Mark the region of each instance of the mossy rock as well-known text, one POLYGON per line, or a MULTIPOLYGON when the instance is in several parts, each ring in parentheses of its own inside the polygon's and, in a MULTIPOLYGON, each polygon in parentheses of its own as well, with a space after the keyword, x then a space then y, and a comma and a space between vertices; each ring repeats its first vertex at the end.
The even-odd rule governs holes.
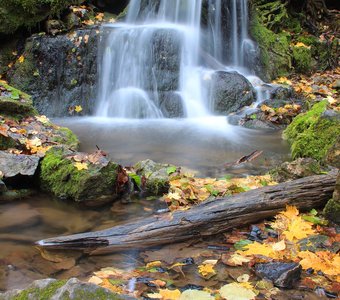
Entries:
POLYGON ((324 209, 324 212, 327 218, 338 224, 340 224, 340 171, 338 174, 334 192, 333 194, 333 198, 329 200, 327 204, 324 209))
POLYGON ((69 129, 65 127, 60 127, 55 131, 56 135, 55 139, 54 137, 53 140, 55 142, 65 145, 70 149, 75 151, 79 149, 79 145, 80 143, 78 137, 69 129))
POLYGON ((33 116, 37 114, 37 111, 32 107, 32 101, 31 97, 27 94, 9 85, 5 81, 0 81, 0 114, 5 116, 9 116, 17 118, 20 118, 28 116, 33 116))
POLYGON ((262 67, 262 71, 264 72, 263 76, 266 80, 270 80, 275 78, 279 76, 285 76, 291 72, 292 65, 290 49, 290 36, 287 32, 275 33, 267 28, 264 24, 261 23, 259 16, 259 12, 256 11, 256 8, 253 8, 251 21, 250 24, 250 33, 254 40, 258 43, 260 50, 260 58, 262 67))
POLYGON ((84 300, 88 299, 95 300, 107 300, 134 299, 126 296, 122 296, 115 294, 109 290, 93 284, 82 282, 74 278, 72 278, 67 281, 66 280, 44 279, 35 281, 24 290, 13 290, 0 295, 0 300, 27 300, 31 299, 48 300, 84 300))
POLYGON ((142 161, 135 164, 134 168, 138 176, 144 176, 146 180, 146 192, 153 195, 161 195, 168 192, 170 186, 169 182, 171 173, 171 171, 178 169, 174 166, 169 164, 165 164, 157 163, 149 159, 142 161))
POLYGON ((294 46, 293 49, 293 60, 294 66, 296 71, 300 73, 310 73, 312 68, 312 59, 311 50, 307 45, 306 47, 302 46, 303 47, 294 46))
POLYGON ((303 114, 298 115, 283 133, 284 138, 288 140, 291 144, 292 158, 305 157, 310 157, 320 161, 324 161, 329 150, 336 142, 338 137, 340 134, 340 115, 335 111, 331 111, 327 110, 328 102, 325 100, 314 105, 311 110, 303 114))
POLYGON ((46 153, 41 165, 41 187, 45 190, 51 192, 59 198, 70 199, 90 205, 100 205, 114 200, 116 196, 116 181, 118 169, 118 165, 110 161, 102 161, 100 164, 86 163, 86 169, 78 169, 72 159, 67 157, 78 154, 61 148, 60 148, 53 148, 46 153))
POLYGON ((58 15, 66 8, 73 4, 78 4, 84 1, 80 0, 8 0, 0 2, 0 17, 1 21, 0 26, 0 34, 9 34, 14 32, 20 28, 24 27, 28 28, 36 26, 36 24, 42 21, 51 15, 58 15))

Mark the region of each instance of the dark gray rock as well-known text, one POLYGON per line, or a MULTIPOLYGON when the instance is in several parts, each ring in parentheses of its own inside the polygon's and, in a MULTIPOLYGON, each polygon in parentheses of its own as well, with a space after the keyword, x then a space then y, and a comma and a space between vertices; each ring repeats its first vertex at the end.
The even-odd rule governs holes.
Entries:
POLYGON ((277 130, 281 128, 278 126, 276 126, 272 123, 268 121, 264 121, 259 119, 252 119, 245 121, 242 125, 243 127, 251 129, 257 129, 264 130, 262 129, 269 130, 277 130))
POLYGON ((101 287, 94 284, 82 282, 75 278, 70 278, 67 282, 48 278, 50 279, 37 280, 23 290, 15 290, 9 291, 0 295, 0 300, 23 299, 48 299, 52 300, 67 299, 71 300, 86 299, 101 299, 116 300, 123 299, 129 300, 136 299, 128 296, 115 294, 109 290, 101 287))
POLYGON ((0 170, 3 174, 4 178, 8 178, 18 176, 16 175, 32 176, 35 174, 39 164, 40 157, 32 155, 17 154, 13 154, 2 151, 0 151, 0 170))
POLYGON ((294 263, 290 263, 272 262, 274 263, 257 264, 255 267, 255 271, 258 276, 272 281, 275 286, 282 288, 293 288, 294 284, 301 279, 302 268, 300 264, 294 263))
POLYGON ((253 88, 250 82, 243 76, 238 73, 234 72, 217 71, 211 75, 211 80, 208 80, 208 84, 210 85, 210 89, 211 105, 214 112, 222 114, 226 114, 237 111, 243 107, 249 105, 253 102, 255 97, 255 93, 253 88))
POLYGON ((0 182, 0 193, 6 192, 7 190, 7 188, 5 184, 1 179, 0 182))
POLYGON ((83 108, 83 113, 90 113, 94 105, 94 98, 96 94, 97 64, 97 48, 99 32, 97 27, 92 27, 88 29, 80 29, 76 30, 72 33, 53 36, 36 34, 27 39, 23 55, 25 59, 22 63, 17 62, 8 74, 8 80, 14 86, 32 95, 34 106, 38 109, 39 113, 51 116, 63 116, 68 115, 69 108, 76 105, 81 105, 83 108))

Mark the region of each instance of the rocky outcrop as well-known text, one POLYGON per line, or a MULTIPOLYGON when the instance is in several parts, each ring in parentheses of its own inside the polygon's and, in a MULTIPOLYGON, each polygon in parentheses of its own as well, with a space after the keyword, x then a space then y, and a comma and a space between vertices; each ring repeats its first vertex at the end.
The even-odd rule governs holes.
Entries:
POLYGON ((255 93, 253 88, 251 84, 245 77, 238 73, 234 72, 216 71, 210 76, 212 77, 207 80, 207 84, 209 84, 210 90, 211 108, 213 112, 222 114, 226 114, 237 111, 243 107, 249 105, 253 102, 255 97, 255 93))
POLYGON ((327 218, 338 224, 340 224, 340 171, 338 174, 336 183, 335 188, 332 199, 330 199, 324 209, 324 212, 327 218))
POLYGON ((97 47, 99 35, 98 27, 95 26, 88 29, 79 29, 68 34, 53 36, 36 34, 27 39, 21 61, 18 60, 8 74, 8 78, 10 83, 20 89, 32 95, 34 105, 40 114, 45 114, 49 116, 63 116, 68 115, 70 110, 77 105, 81 105, 83 109, 83 113, 90 113, 94 105, 93 99, 96 93, 97 61, 97 47))
POLYGON ((48 278, 50 279, 37 280, 23 290, 13 290, 0 294, 0 300, 25 299, 43 299, 56 300, 63 299, 67 300, 90 299, 127 300, 135 299, 130 297, 116 294, 107 289, 103 288, 91 283, 82 282, 75 278, 72 278, 67 281, 65 280, 57 280, 48 278))

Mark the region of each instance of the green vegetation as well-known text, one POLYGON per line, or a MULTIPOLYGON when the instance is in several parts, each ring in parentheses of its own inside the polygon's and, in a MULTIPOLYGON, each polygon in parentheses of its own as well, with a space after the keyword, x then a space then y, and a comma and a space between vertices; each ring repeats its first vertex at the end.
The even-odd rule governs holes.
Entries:
POLYGON ((291 144, 292 154, 293 158, 304 157, 311 157, 323 161, 328 151, 334 144, 337 138, 340 134, 340 123, 337 116, 333 117, 323 115, 327 108, 328 102, 325 100, 316 104, 306 113, 298 115, 284 132, 284 136, 291 144))
POLYGON ((296 71, 300 73, 307 73, 311 72, 312 62, 311 50, 307 47, 300 47, 294 46, 292 51, 293 53, 293 61, 295 68, 296 71))
POLYGON ((78 150, 79 146, 79 141, 76 135, 69 129, 65 127, 60 127, 56 132, 57 134, 53 141, 62 144, 66 145, 70 148, 68 149, 77 150, 78 150))
POLYGON ((73 4, 78 4, 82 2, 81 0, 4 0, 0 2, 0 17, 1 21, 0 26, 0 33, 7 34, 13 33, 18 29, 22 27, 27 27, 29 28, 34 26, 38 23, 42 21, 50 15, 54 15, 58 16, 64 9, 73 4))
POLYGON ((117 171, 118 166, 114 163, 110 162, 106 166, 102 167, 98 165, 90 164, 89 163, 88 168, 79 170, 74 164, 72 160, 66 156, 73 154, 72 152, 59 148, 53 148, 47 152, 41 164, 41 174, 40 176, 42 188, 53 193, 58 197, 80 201, 97 200, 101 198, 112 197, 114 193, 114 188, 116 183, 117 171))

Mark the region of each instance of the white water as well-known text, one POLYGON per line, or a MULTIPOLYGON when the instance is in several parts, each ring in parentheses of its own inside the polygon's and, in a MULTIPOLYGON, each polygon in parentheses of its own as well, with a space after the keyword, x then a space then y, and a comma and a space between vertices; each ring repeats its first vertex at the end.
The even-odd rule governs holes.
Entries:
MULTIPOLYGON (((247 58, 255 53, 255 44, 248 36, 248 0, 225 0, 231 8, 231 18, 230 35, 232 43, 229 55, 231 59, 225 56, 223 49, 227 43, 223 34, 222 21, 225 5, 224 0, 208 0, 206 25, 203 30, 201 24, 203 0, 159 0, 159 7, 156 0, 131 0, 125 22, 112 25, 104 25, 102 29, 103 49, 100 74, 99 95, 99 105, 95 115, 102 117, 149 119, 165 117, 162 108, 164 104, 164 94, 170 91, 180 96, 179 105, 183 107, 183 116, 189 118, 203 118, 214 115, 211 102, 208 96, 207 84, 203 84, 205 74, 215 70, 237 70, 246 76, 250 74, 247 65, 247 58), (207 69, 199 59, 203 52, 213 60, 217 66, 214 70, 207 69), (230 60, 231 66, 227 67, 222 62, 230 60)), ((260 88, 255 89, 259 91, 257 103, 261 94, 260 88)))

